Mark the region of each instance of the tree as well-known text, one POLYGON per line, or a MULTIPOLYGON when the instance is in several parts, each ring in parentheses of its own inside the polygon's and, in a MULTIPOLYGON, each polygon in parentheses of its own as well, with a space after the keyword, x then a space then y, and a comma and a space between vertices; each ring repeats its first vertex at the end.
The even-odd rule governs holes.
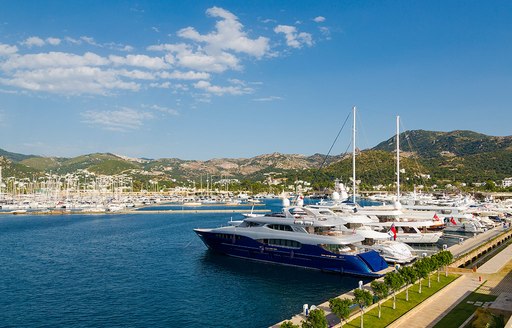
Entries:
POLYGON ((431 286, 431 273, 436 269, 436 265, 435 260, 431 257, 427 257, 423 259, 424 262, 427 270, 428 280, 428 288, 432 287, 431 286))
POLYGON ((389 288, 388 287, 385 283, 380 281, 375 280, 371 282, 371 287, 375 296, 379 299, 378 302, 378 309, 379 309, 378 314, 379 320, 381 317, 381 300, 388 296, 389 292, 389 288))
POLYGON ((327 320, 325 314, 323 310, 318 308, 316 309, 309 311, 309 315, 306 320, 302 322, 302 328, 327 328, 328 326, 327 320))
POLYGON ((406 301, 410 300, 409 299, 408 288, 409 290, 409 285, 413 284, 416 279, 416 272, 413 268, 409 266, 405 266, 399 270, 400 275, 401 275, 406 283, 406 301))
POLYGON ((354 303, 358 305, 360 307, 361 311, 361 328, 365 327, 364 326, 364 317, 363 319, 364 312, 364 308, 372 304, 373 298, 372 300, 372 296, 370 292, 366 290, 357 288, 359 289, 354 289, 354 303))
POLYGON ((440 280, 440 269, 442 266, 442 261, 440 258, 439 253, 437 253, 431 256, 432 264, 432 268, 437 271, 437 282, 441 281, 440 280))
POLYGON ((396 309, 396 291, 400 289, 404 284, 404 282, 405 282, 403 278, 399 273, 393 271, 388 273, 387 273, 384 279, 385 284, 392 290, 393 294, 393 309, 396 309))
POLYGON ((294 324, 290 321, 287 321, 285 322, 280 325, 280 328, 300 328, 299 325, 294 324))
POLYGON ((429 270, 428 264, 426 260, 428 258, 424 258, 422 259, 417 261, 413 264, 413 268, 416 274, 416 278, 420 279, 419 280, 419 292, 421 295, 422 291, 422 279, 426 278, 428 276, 429 270))
POLYGON ((354 303, 349 299, 348 299, 333 298, 329 300, 329 306, 333 314, 334 313, 340 320, 342 325, 344 320, 348 319, 348 317, 350 314, 350 306, 354 303))
POLYGON ((452 262, 453 258, 453 256, 451 252, 447 250, 443 251, 442 251, 437 254, 442 266, 446 267, 445 268, 445 276, 449 275, 448 274, 448 268, 447 270, 448 265, 452 262))

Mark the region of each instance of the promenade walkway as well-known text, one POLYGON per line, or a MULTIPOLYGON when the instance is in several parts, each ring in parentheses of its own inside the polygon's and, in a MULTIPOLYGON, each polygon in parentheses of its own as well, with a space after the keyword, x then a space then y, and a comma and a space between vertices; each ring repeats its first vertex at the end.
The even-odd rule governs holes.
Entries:
POLYGON ((413 328, 428 327, 432 327, 448 313, 461 301, 480 286, 477 292, 485 294, 498 295, 503 292, 512 293, 512 245, 509 246, 497 254, 473 273, 469 273, 465 274, 454 282, 452 284, 412 310, 389 326, 394 328, 403 327, 413 328))
MULTIPOLYGON (((501 251, 484 264, 475 272, 468 272, 445 288, 428 299, 392 323, 389 327, 398 327, 415 328, 432 327, 448 313, 461 301, 480 286, 479 292, 485 294, 499 295, 502 291, 512 293, 512 245, 509 245, 507 248, 501 251)), ((501 227, 498 227, 466 239, 463 243, 451 246, 449 249, 455 257, 469 252, 497 236, 504 231, 501 227)), ((326 314, 328 322, 332 324, 337 322, 336 317, 331 313, 327 302, 317 306, 324 310, 326 314)), ((305 318, 302 314, 297 314, 289 320, 296 324, 300 325, 301 321, 305 318)), ((341 296, 352 298, 353 296, 352 291, 341 296)), ((271 327, 279 327, 279 323, 271 327)))

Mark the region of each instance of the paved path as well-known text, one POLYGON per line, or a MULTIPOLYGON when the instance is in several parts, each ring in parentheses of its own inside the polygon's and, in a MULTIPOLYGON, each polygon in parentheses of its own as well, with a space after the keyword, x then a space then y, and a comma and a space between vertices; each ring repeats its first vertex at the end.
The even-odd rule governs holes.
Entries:
POLYGON ((431 327, 436 323, 454 307, 481 284, 478 280, 478 276, 476 278, 464 275, 448 286, 443 290, 437 293, 421 304, 413 309, 393 323, 389 327, 398 328, 396 327, 418 328, 431 327))
POLYGON ((449 247, 450 252, 456 257, 460 255, 468 252, 479 247, 479 246, 492 239, 500 234, 506 230, 500 227, 495 228, 491 229, 466 239, 463 243, 454 245, 449 247))
POLYGON ((497 254, 489 261, 485 263, 477 269, 477 272, 486 274, 499 272, 508 262, 512 257, 512 244, 497 254))
POLYGON ((428 327, 432 327, 457 305, 461 301, 485 281, 478 291, 480 293, 498 295, 502 292, 507 292, 512 293, 512 245, 509 246, 496 255, 478 269, 476 273, 471 273, 465 274, 447 287, 430 298, 406 314, 389 326, 394 328, 401 327, 413 328, 428 327))

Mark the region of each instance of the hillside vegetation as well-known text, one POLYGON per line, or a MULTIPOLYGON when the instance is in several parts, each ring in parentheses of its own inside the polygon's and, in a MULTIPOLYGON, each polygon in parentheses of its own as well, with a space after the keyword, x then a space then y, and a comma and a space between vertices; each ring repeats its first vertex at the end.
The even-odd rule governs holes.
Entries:
MULTIPOLYGON (((265 188, 265 179, 270 176, 291 182, 299 180, 309 181, 316 190, 332 185, 335 178, 342 178, 345 183, 349 184, 352 173, 352 155, 328 156, 317 154, 310 156, 274 153, 248 158, 213 159, 205 161, 183 160, 175 158, 152 159, 133 159, 108 153, 97 153, 68 158, 43 157, 13 153, 0 149, 0 164, 3 168, 3 177, 34 178, 48 173, 65 174, 85 170, 92 173, 105 175, 126 174, 141 184, 151 179, 164 183, 168 181, 196 181, 205 180, 207 175, 219 181, 221 177, 240 180, 243 186, 258 189, 265 188)), ((482 182, 490 180, 498 182, 506 177, 512 177, 512 137, 494 137, 470 131, 439 132, 420 130, 401 132, 401 181, 405 188, 420 184, 427 185, 463 182, 469 183, 482 182)), ((392 137, 371 149, 358 152, 356 158, 356 175, 361 188, 367 189, 380 185, 388 189, 395 188, 396 172, 396 137, 392 137)))

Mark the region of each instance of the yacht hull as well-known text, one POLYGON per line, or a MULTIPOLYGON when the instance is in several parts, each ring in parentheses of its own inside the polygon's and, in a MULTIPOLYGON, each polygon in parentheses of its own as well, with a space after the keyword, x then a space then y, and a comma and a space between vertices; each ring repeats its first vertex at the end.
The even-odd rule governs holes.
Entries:
POLYGON ((231 256, 258 261, 275 263, 284 265, 295 266, 345 274, 375 278, 383 275, 383 270, 389 267, 382 257, 375 251, 369 251, 352 255, 345 254, 341 255, 331 253, 316 245, 308 245, 304 244, 299 248, 291 248, 265 245, 253 239, 243 236, 233 234, 229 235, 216 233, 207 229, 196 229, 194 230, 209 249, 231 256))

